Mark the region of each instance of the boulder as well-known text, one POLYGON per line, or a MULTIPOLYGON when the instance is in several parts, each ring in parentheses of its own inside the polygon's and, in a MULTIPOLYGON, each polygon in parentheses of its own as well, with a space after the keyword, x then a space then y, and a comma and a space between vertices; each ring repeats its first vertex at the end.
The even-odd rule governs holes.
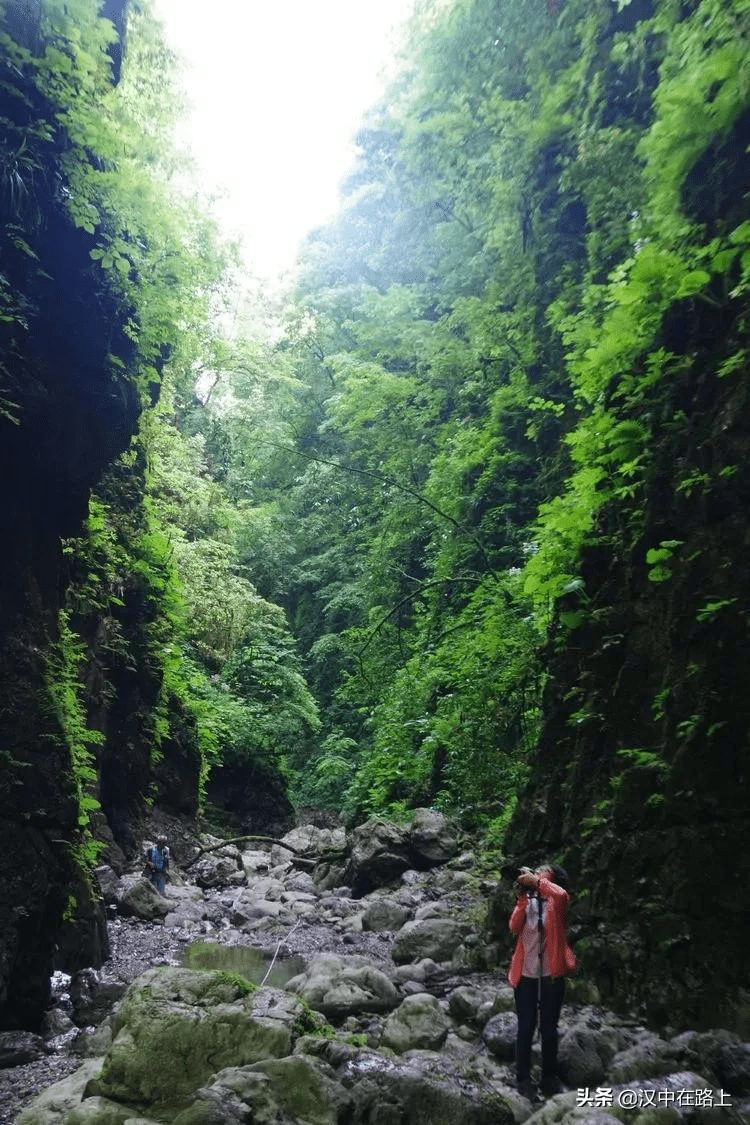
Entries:
POLYGON ((288 920, 289 912, 281 902, 262 899, 252 899, 236 900, 233 906, 230 919, 233 926, 242 927, 264 918, 288 920))
POLYGON ((350 834, 350 854, 344 881, 351 886, 355 896, 360 897, 379 887, 390 884, 412 865, 407 831, 388 821, 375 817, 359 826, 350 834))
POLYGON ((486 1023, 493 1011, 494 1004, 492 995, 488 995, 487 991, 478 987, 466 986, 460 986, 449 993, 448 999, 449 1013, 460 1024, 466 1023, 473 1024, 486 1023))
POLYGON ((705 1032, 688 1031, 670 1041, 671 1047, 677 1051, 680 1058, 694 1060, 691 1065, 701 1064, 701 1069, 710 1068, 710 1072, 721 1086, 734 1095, 747 1097, 750 1093, 750 1043, 743 1042, 737 1035, 722 1029, 715 1029, 705 1032))
POLYGON ((407 922, 398 933, 392 951, 393 959, 398 965, 428 957, 435 961, 449 961, 462 941, 467 927, 459 923, 445 918, 429 918, 407 922))
POLYGON ((43 1036, 46 1040, 55 1039, 60 1036, 68 1034, 72 1030, 78 1030, 67 1011, 60 1007, 56 1006, 46 1011, 43 1018, 41 1027, 43 1036))
POLYGON ((153 1119, 140 1116, 134 1116, 133 1108, 113 1102, 109 1099, 96 1096, 86 1098, 77 1106, 70 1110, 63 1120, 62 1125, 159 1125, 153 1119))
POLYGON ((348 865, 343 860, 338 861, 321 860, 316 866, 313 873, 314 884, 320 891, 331 890, 341 885, 347 876, 348 865))
POLYGON ((19 1030, 0 1032, 0 1069, 10 1068, 28 1063, 40 1058, 46 1054, 48 1050, 42 1037, 33 1033, 19 1030))
POLYGON ((597 1030, 588 1028, 574 1028, 563 1035, 559 1043, 558 1056, 558 1071, 560 1076, 567 1085, 573 1087, 597 1086, 603 1081, 614 1052, 609 1039, 605 1034, 597 1030))
POLYGON ((172 1125, 235 1125, 241 1121, 251 1121, 256 1125, 336 1125, 337 1115, 325 1089, 332 1084, 323 1082, 315 1061, 300 1054, 280 1059, 268 1060, 247 1066, 223 1069, 211 1081, 196 1092, 193 1104, 178 1115, 172 1125))
POLYGON ((101 1096, 117 1102, 141 1106, 157 1117, 170 1117, 186 1107, 195 1091, 220 1069, 290 1054, 295 1021, 301 1020, 304 1011, 298 1000, 287 992, 266 988, 258 989, 234 974, 170 968, 150 969, 131 985, 113 1022, 114 1039, 106 1055, 101 1075, 89 1082, 85 1097, 101 1096))
POLYGON ((16 1125, 62 1125, 70 1111, 80 1105, 84 1090, 91 1078, 101 1069, 102 1058, 88 1060, 73 1073, 48 1087, 34 1099, 16 1118, 16 1125))
POLYGON ((316 892, 316 886, 311 874, 307 872, 294 872, 285 881, 285 885, 288 890, 297 892, 315 894, 316 892))
POLYGON ((357 955, 343 956, 332 954, 324 954, 312 960, 305 971, 287 982, 287 989, 297 994, 312 1008, 332 1018, 342 1018, 362 1012, 383 1012, 391 1010, 398 1005, 399 999, 395 986, 385 974, 374 966, 369 959, 357 955))
POLYGON ((172 910, 164 917, 164 926, 170 928, 176 928, 193 929, 200 925, 204 918, 205 912, 204 906, 200 903, 187 900, 174 903, 172 910))
POLYGON ((127 917, 135 917, 152 922, 163 919, 170 911, 171 907, 169 902, 159 894, 149 880, 144 878, 138 878, 134 883, 124 878, 119 884, 117 905, 120 913, 127 917))
POLYGON ((399 930, 412 914, 410 909, 391 898, 377 898, 368 904, 362 914, 362 929, 367 931, 388 932, 399 930))
POLYGON ((458 853, 458 842, 457 833, 443 814, 431 809, 417 809, 408 830, 408 843, 414 866, 420 869, 428 869, 446 862, 458 853))
POLYGON ((347 1125, 473 1125, 511 1125, 524 1119, 519 1115, 522 1106, 514 1093, 483 1082, 477 1083, 463 1065, 434 1052, 414 1053, 409 1058, 389 1059, 371 1050, 360 1050, 339 1067, 338 1074, 349 1095, 350 1103, 340 1120, 346 1120, 347 1125))
POLYGON ((70 999, 73 1006, 74 1020, 79 1027, 96 1026, 106 1018, 113 1006, 125 993, 127 985, 118 979, 107 976, 92 968, 86 968, 72 975, 70 987, 70 999))
POLYGON ((400 982, 414 981, 423 983, 430 978, 440 977, 443 971, 437 963, 428 957, 417 962, 405 964, 396 968, 393 973, 393 980, 400 982))
POLYGON ((675 1046, 651 1032, 643 1031, 636 1043, 616 1054, 612 1060, 608 1072, 608 1078, 614 1083, 625 1083, 632 1080, 664 1075, 679 1068, 678 1059, 685 1058, 685 1050, 675 1046))
POLYGON ((241 859, 241 854, 235 846, 227 846, 219 852, 208 853, 191 865, 190 873, 199 887, 206 889, 210 888, 243 885, 247 883, 247 877, 241 859))
POLYGON ((482 1033, 482 1038, 488 1049, 496 1058, 505 1061, 514 1059, 517 1028, 517 1021, 515 1013, 503 1012, 492 1017, 486 1024, 482 1033))
POLYGON ((437 999, 430 994, 422 992, 406 997, 400 1006, 388 1016, 383 1030, 382 1043, 400 1054, 413 1049, 437 1050, 443 1045, 450 1027, 450 1022, 437 999))
POLYGON ((297 852, 308 858, 313 858, 331 848, 344 848, 346 840, 344 829, 336 829, 320 828, 310 824, 306 824, 295 827, 284 835, 280 842, 291 846, 297 852))
POLYGON ((259 875, 267 874, 271 864, 270 858, 267 852, 255 850, 243 850, 241 854, 241 860, 243 868, 248 878, 254 878, 259 875))

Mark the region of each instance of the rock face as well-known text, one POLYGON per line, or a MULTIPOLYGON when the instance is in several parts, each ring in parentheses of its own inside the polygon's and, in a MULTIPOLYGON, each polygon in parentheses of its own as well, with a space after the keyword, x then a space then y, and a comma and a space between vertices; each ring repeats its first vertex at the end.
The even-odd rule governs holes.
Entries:
MULTIPOLYGON (((750 487, 750 385, 744 371, 736 379, 721 378, 722 365, 746 340, 745 310, 733 299, 722 306, 677 300, 655 329, 652 347, 672 356, 674 376, 654 384, 639 401, 638 416, 652 420, 636 493, 610 499, 598 514, 593 546, 583 550, 578 574, 594 613, 571 591, 558 607, 579 622, 570 632, 556 622, 545 653, 548 674, 541 739, 531 761, 531 776, 508 831, 507 845, 520 863, 560 857, 587 898, 574 901, 573 926, 587 937, 586 964, 604 1000, 631 1008, 640 1004, 654 1021, 725 1021, 730 1009, 737 1029, 750 1028, 750 974, 744 948, 749 918, 747 904, 741 901, 730 925, 715 925, 726 908, 726 880, 744 887, 750 877, 750 856, 746 845, 750 784, 747 750, 750 721, 750 592, 745 574, 750 535, 747 513, 750 487)), ((728 154, 747 150, 750 122, 745 112, 727 136, 708 149, 683 186, 681 208, 688 219, 713 235, 745 217, 735 210, 736 169, 728 154), (713 168, 710 192, 697 168, 713 168)))
MULTIPOLYGON (((10 223, 27 224, 24 236, 32 254, 2 246, 4 284, 22 310, 20 318, 0 323, 0 368, 3 372, 3 403, 12 402, 16 425, 0 410, 0 470, 4 484, 0 518, 0 538, 8 547, 0 560, 0 697, 0 742, 5 752, 0 800, 0 830, 4 842, 0 862, 0 1026, 36 1026, 46 1001, 54 951, 67 907, 83 899, 82 878, 71 856, 78 837, 77 810, 69 750, 49 690, 48 647, 55 639, 63 570, 59 540, 79 534, 90 492, 106 465, 126 447, 138 419, 137 389, 107 362, 107 354, 119 352, 126 364, 132 347, 120 330, 122 319, 114 294, 92 288, 89 236, 74 227, 64 205, 65 177, 56 160, 65 143, 62 137, 46 150, 46 162, 27 198, 28 213, 5 191, 0 200, 0 232, 10 223), (37 209, 45 223, 32 219, 37 209)), ((12 79, 0 90, 0 117, 21 131, 34 120, 55 120, 54 110, 20 71, 13 68, 12 79)), ((86 965, 103 954, 100 911, 85 909, 78 922, 78 936, 67 938, 71 961, 86 965)), ((10 3, 7 13, 10 28, 32 44, 38 35, 39 9, 10 3)))
POLYGON ((294 811, 279 775, 242 765, 225 764, 212 770, 207 787, 207 797, 211 807, 212 819, 227 826, 227 834, 237 835, 254 833, 280 837, 291 828, 294 822, 294 811))

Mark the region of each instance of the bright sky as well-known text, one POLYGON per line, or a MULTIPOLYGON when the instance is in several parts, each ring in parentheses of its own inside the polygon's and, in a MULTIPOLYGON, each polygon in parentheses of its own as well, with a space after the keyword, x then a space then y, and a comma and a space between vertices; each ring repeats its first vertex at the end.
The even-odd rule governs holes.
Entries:
POLYGON ((247 262, 260 276, 273 277, 292 266, 300 239, 335 212, 338 184, 353 161, 352 139, 364 111, 378 99, 384 87, 382 70, 389 65, 395 41, 391 30, 408 18, 415 0, 209 0, 154 0, 169 42, 188 62, 184 83, 194 108, 185 136, 206 174, 208 185, 226 188, 228 196, 218 208, 229 232, 242 232, 247 262))

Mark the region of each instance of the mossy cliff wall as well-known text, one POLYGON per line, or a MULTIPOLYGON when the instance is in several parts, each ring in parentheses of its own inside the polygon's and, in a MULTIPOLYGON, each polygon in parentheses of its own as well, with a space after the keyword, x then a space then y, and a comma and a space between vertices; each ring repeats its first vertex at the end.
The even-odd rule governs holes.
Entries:
MULTIPOLYGON (((750 542, 750 385, 748 381, 746 296, 723 294, 717 287, 709 300, 683 300, 670 307, 656 342, 678 357, 674 376, 642 397, 639 415, 651 428, 642 493, 605 504, 581 557, 581 588, 563 597, 558 609, 580 623, 570 630, 558 619, 544 654, 548 672, 543 733, 532 763, 532 775, 510 828, 509 848, 520 863, 556 856, 569 867, 576 887, 572 920, 582 975, 597 983, 606 1002, 639 1008, 657 1022, 750 1027, 750 998, 746 951, 750 912, 744 891, 750 872, 747 845, 750 810, 748 739, 750 735, 750 590, 746 576, 750 542)), ((750 137, 745 117, 725 143, 743 151, 750 137)), ((719 212, 723 205, 720 179, 712 200, 719 212)))
MULTIPOLYGON (((127 313, 119 299, 96 279, 89 254, 93 238, 72 223, 66 203, 69 189, 61 160, 70 142, 62 129, 44 139, 36 135, 37 123, 54 119, 53 111, 29 74, 22 72, 2 48, 0 106, 7 141, 0 155, 0 231, 2 235, 2 315, 0 321, 0 471, 4 485, 0 514, 0 760, 0 834, 0 1026, 34 1026, 43 1006, 58 942, 64 942, 68 967, 100 962, 106 951, 106 929, 80 860, 79 804, 68 738, 50 684, 49 646, 56 641, 63 582, 61 539, 78 534, 87 515, 90 490, 110 462, 127 446, 139 418, 139 396, 126 373, 133 347, 121 331, 127 313), (73 932, 64 918, 78 917, 73 932), (112 365, 110 356, 118 355, 123 367, 112 365)), ((8 4, 5 25, 34 40, 33 11, 8 4)))

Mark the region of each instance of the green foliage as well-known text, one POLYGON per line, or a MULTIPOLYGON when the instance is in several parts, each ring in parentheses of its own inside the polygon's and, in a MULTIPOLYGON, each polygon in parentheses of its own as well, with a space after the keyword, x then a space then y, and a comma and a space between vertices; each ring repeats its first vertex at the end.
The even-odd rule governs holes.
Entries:
POLYGON ((80 676, 80 670, 86 655, 86 646, 70 626, 70 614, 63 608, 58 617, 58 638, 47 654, 47 690, 70 756, 72 778, 78 806, 78 826, 81 834, 80 857, 85 865, 93 865, 102 846, 93 840, 89 829, 91 813, 100 808, 96 793, 97 774, 94 747, 103 743, 103 733, 88 726, 84 697, 84 685, 80 676))
POLYGON ((672 577, 671 563, 675 550, 682 545, 682 540, 662 540, 658 548, 651 548, 646 553, 646 562, 649 567, 648 575, 649 581, 656 583, 667 581, 672 577))
POLYGON ((247 996, 259 990, 259 986, 246 978, 239 973, 226 970, 212 970, 213 979, 218 987, 228 986, 239 996, 247 996))
MULTIPOLYGON (((741 337, 704 318, 745 299, 750 279, 750 228, 740 198, 722 207, 697 185, 707 165, 718 165, 746 106, 750 28, 746 2, 656 0, 652 8, 568 0, 554 18, 541 0, 421 4, 388 98, 367 116, 338 217, 308 238, 296 291, 280 313, 256 290, 230 339, 218 328, 232 256, 191 200, 174 192, 180 156, 160 139, 179 97, 160 76, 173 68, 147 4, 133 12, 128 66, 117 89, 107 83, 109 30, 87 0, 70 9, 48 0, 43 44, 12 51, 57 112, 53 125, 16 126, 0 161, 3 189, 20 213, 33 214, 30 188, 57 137, 65 135, 66 204, 73 224, 90 237, 89 260, 103 292, 115 294, 135 356, 110 355, 108 363, 144 388, 158 380, 165 348, 173 349, 159 407, 142 419, 147 499, 130 527, 110 502, 93 502, 76 596, 107 622, 110 651, 133 656, 120 611, 136 592, 151 610, 141 653, 163 683, 153 723, 155 746, 169 734, 169 699, 180 698, 197 720, 205 776, 222 761, 287 771, 295 800, 356 815, 384 811, 402 815, 417 803, 464 810, 501 841, 522 785, 540 727, 544 664, 551 652, 586 643, 607 607, 597 559, 615 560, 658 606, 702 555, 685 549, 678 512, 730 485, 742 466, 720 463, 690 436, 688 381, 704 335, 714 340, 710 377, 731 387, 748 362, 741 337), (667 486, 655 452, 666 433, 686 434, 678 478, 667 486)), ((668 779, 667 756, 645 750, 617 750, 607 793, 594 794, 589 833, 611 825, 628 798, 668 779)), ((567 697, 570 736, 585 738, 604 722, 604 706, 576 687, 567 697)), ((652 717, 680 739, 693 738, 705 715, 667 716, 678 694, 666 683, 654 696, 652 717)), ((720 583, 698 593, 688 615, 707 627, 736 601, 720 583)), ((44 268, 28 222, 6 228, 5 242, 28 269, 44 268)), ((0 278, 0 318, 18 325, 28 312, 0 278)), ((15 418, 13 388, 1 386, 0 410, 15 418)), ((659 787, 642 799, 654 811, 664 796, 659 787)))

